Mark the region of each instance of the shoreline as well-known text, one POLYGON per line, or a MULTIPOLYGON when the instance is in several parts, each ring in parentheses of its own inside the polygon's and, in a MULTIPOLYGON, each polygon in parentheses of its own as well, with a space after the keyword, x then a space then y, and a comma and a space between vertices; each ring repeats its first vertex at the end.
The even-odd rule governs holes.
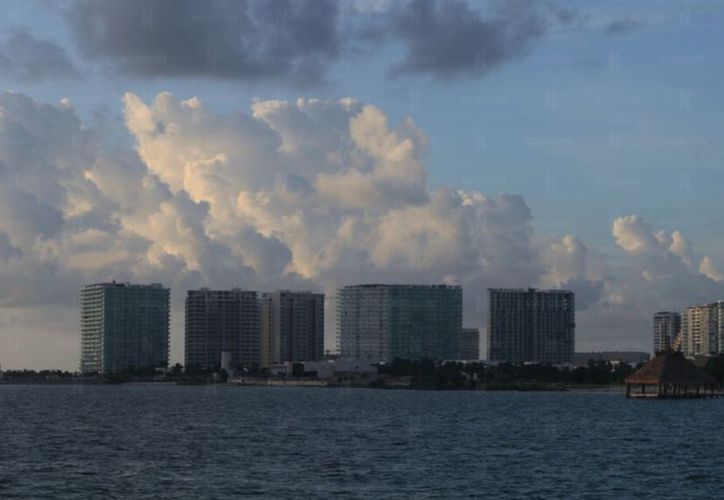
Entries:
POLYGON ((33 386, 65 386, 72 385, 81 386, 85 385, 100 386, 147 386, 151 385, 198 386, 211 386, 237 388, 252 387, 266 387, 352 389, 408 390, 443 392, 563 392, 584 393, 588 392, 603 393, 623 393, 625 389, 623 385, 578 385, 551 387, 532 385, 527 385, 523 383, 502 387, 429 387, 399 384, 380 385, 372 384, 339 383, 335 381, 316 379, 253 379, 233 380, 226 382, 168 381, 133 381, 117 382, 92 379, 87 380, 79 379, 70 380, 0 380, 0 386, 22 385, 33 386))

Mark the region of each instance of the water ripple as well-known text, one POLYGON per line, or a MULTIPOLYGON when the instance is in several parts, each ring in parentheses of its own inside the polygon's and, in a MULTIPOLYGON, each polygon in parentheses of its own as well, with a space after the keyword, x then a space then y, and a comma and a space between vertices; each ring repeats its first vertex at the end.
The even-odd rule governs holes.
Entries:
POLYGON ((691 497, 718 496, 723 484, 724 457, 719 453, 724 437, 718 428, 724 400, 694 401, 630 401, 615 393, 531 393, 437 392, 272 388, 220 388, 169 386, 4 386, 0 386, 0 498, 153 498, 306 497, 524 498, 691 497))

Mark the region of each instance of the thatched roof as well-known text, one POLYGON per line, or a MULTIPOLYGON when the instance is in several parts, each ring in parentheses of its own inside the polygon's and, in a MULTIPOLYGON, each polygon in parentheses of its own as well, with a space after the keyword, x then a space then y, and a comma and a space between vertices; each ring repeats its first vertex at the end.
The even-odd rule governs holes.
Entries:
POLYGON ((652 385, 667 384, 708 385, 717 383, 716 379, 684 357, 683 354, 677 351, 661 353, 641 367, 640 369, 625 379, 625 382, 631 384, 648 384, 652 385))

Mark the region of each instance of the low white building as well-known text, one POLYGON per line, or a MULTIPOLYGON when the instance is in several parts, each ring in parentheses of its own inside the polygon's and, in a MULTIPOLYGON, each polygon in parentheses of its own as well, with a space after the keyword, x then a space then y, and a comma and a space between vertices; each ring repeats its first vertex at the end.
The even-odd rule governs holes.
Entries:
MULTIPOLYGON (((374 376, 378 374, 378 369, 377 364, 369 360, 345 358, 301 362, 304 368, 304 373, 315 373, 317 378, 324 379, 329 379, 342 377, 347 378, 351 378, 374 376)), ((292 362, 276 363, 270 367, 270 372, 272 376, 293 376, 294 369, 293 368, 295 363, 292 362)))

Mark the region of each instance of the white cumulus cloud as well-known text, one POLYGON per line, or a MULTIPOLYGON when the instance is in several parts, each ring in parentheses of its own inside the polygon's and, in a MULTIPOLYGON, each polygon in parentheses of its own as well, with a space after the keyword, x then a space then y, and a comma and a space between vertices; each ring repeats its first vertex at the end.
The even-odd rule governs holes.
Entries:
POLYGON ((123 97, 124 125, 135 146, 130 150, 117 146, 106 128, 86 126, 67 99, 56 105, 41 103, 21 94, 6 92, 0 96, 0 311, 7 320, 1 337, 12 353, 2 366, 59 366, 72 369, 77 365, 77 292, 84 283, 111 279, 163 283, 173 288, 173 361, 182 359, 183 301, 186 288, 239 286, 261 290, 281 287, 319 289, 328 293, 327 347, 334 346, 334 295, 340 285, 363 282, 455 283, 464 286, 466 324, 483 328, 485 290, 489 287, 547 286, 573 288, 579 303, 579 345, 599 341, 641 348, 648 344, 648 322, 653 311, 722 297, 721 274, 708 256, 700 260, 680 231, 656 231, 650 223, 635 215, 615 219, 611 233, 621 250, 621 264, 612 265, 575 235, 536 235, 531 211, 523 198, 513 194, 492 195, 446 186, 430 189, 424 162, 427 138, 410 117, 392 124, 383 109, 348 98, 338 100, 254 101, 249 112, 216 113, 197 98, 183 100, 162 92, 148 103, 130 92, 123 97))

